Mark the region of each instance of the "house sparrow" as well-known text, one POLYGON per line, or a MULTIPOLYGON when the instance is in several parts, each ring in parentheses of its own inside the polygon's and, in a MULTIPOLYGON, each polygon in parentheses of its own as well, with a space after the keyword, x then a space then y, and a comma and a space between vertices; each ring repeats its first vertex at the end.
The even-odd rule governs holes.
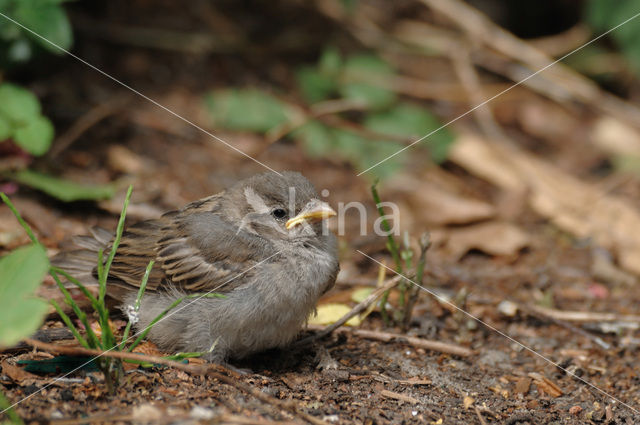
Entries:
MULTIPOLYGON (((337 214, 327 203, 320 201, 312 184, 298 172, 259 174, 239 182, 227 190, 191 203, 178 211, 168 212, 158 219, 141 222, 125 229, 108 276, 107 294, 120 301, 123 311, 132 310, 148 261, 155 260, 138 313, 137 331, 143 331, 152 320, 179 298, 192 294, 221 293, 225 298, 187 298, 152 327, 147 337, 162 349, 174 352, 205 352, 208 360, 220 362, 270 348, 285 346, 293 340, 316 305, 318 298, 333 286, 339 269, 336 238, 326 227, 326 219, 337 214)), ((93 237, 85 236, 74 240, 82 248, 59 254, 52 261, 84 283, 97 283, 97 252, 102 248, 108 254, 114 235, 102 229, 92 229, 93 237)))

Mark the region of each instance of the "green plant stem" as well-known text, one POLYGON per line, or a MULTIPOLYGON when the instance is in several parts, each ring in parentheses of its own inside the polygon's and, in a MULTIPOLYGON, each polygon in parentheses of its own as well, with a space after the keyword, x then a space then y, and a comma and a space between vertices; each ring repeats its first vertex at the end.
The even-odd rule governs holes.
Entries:
POLYGON ((97 271, 99 287, 98 299, 100 303, 102 303, 106 294, 106 281, 108 276, 105 275, 104 258, 104 249, 100 248, 98 251, 98 256, 97 271))
POLYGON ((146 336, 150 331, 155 323, 156 323, 166 316, 170 311, 186 299, 199 298, 226 298, 224 295, 215 293, 208 293, 204 294, 191 294, 180 298, 176 300, 167 308, 152 320, 149 324, 128 349, 129 352, 132 352, 137 346, 146 336))
POLYGON ((401 257, 399 253, 399 248, 396 241, 391 232, 391 229, 388 222, 385 217, 384 211, 382 208, 381 203, 382 203, 379 195, 377 189, 378 179, 372 184, 371 189, 372 195, 376 204, 376 207, 381 219, 381 226, 387 235, 387 248, 390 252, 396 266, 396 271, 402 275, 402 266, 401 257))
MULTIPOLYGON (((87 340, 88 346, 85 348, 96 348, 101 347, 99 340, 91 327, 88 319, 86 315, 73 299, 68 291, 61 282, 56 272, 50 269, 50 273, 56 282, 60 290, 64 295, 66 303, 71 306, 75 314, 85 327, 89 339, 87 340)), ((57 304, 54 300, 50 300, 63 319, 66 314, 62 312, 57 304)), ((67 321, 65 323, 68 327, 67 321)), ((77 339, 76 333, 74 335, 77 339)), ((70 328, 73 333, 74 331, 70 328)), ((83 342, 79 339, 81 343, 83 342)))
POLYGON ((110 250, 108 258, 103 271, 102 279, 99 281, 100 285, 100 294, 99 301, 103 302, 106 292, 106 282, 109 271, 114 258, 122 236, 124 228, 126 213, 133 189, 133 186, 130 185, 127 192, 117 227, 114 241, 110 250))
POLYGON ((171 310, 181 303, 186 297, 183 297, 176 300, 166 309, 153 319, 150 323, 144 330, 137 338, 134 342, 128 349, 129 352, 132 352, 146 336, 150 331, 155 323, 162 319, 171 310))
POLYGON ((24 425, 24 422, 11 406, 11 404, 0 390, 0 410, 8 417, 11 424, 18 425, 24 425))
MULTIPOLYGON (((420 256, 416 268, 415 281, 418 285, 422 285, 426 260, 426 253, 431 244, 429 233, 425 232, 420 239, 420 256)), ((420 288, 413 284, 410 288, 408 301, 406 305, 403 320, 403 326, 404 330, 408 329, 411 319, 413 310, 418 298, 420 288)))
POLYGON ((10 200, 4 192, 0 192, 0 197, 3 201, 10 209, 33 243, 40 244, 37 238, 30 227, 22 217, 18 211, 10 200))
MULTIPOLYGON (((152 259, 148 264, 142 279, 140 287, 137 296, 134 307, 134 311, 138 313, 141 302, 142 297, 146 289, 149 277, 155 262, 152 259)), ((131 320, 129 320, 125 328, 121 341, 119 349, 123 350, 126 343, 129 337, 129 335, 132 324, 131 320)))
POLYGON ((88 349, 95 348, 91 346, 86 340, 79 332, 73 323, 70 318, 61 308, 55 300, 50 300, 51 305, 53 306, 62 320, 65 324, 70 330, 76 339, 83 347, 88 349))
MULTIPOLYGON (((387 241, 386 246, 392 257, 396 266, 396 272, 403 275, 403 271, 401 259, 399 252, 399 248, 391 232, 391 229, 387 220, 386 220, 384 212, 381 205, 381 200, 377 190, 378 179, 377 178, 371 186, 371 192, 379 215, 381 219, 381 225, 387 236, 387 241)), ((386 307, 390 291, 386 291, 381 298, 380 303, 380 309, 383 320, 386 325, 390 324, 389 316, 386 307)))
POLYGON ((71 283, 75 285, 80 289, 83 294, 91 303, 94 309, 98 310, 98 301, 84 285, 64 270, 54 266, 50 267, 50 273, 54 278, 58 277, 55 275, 61 275, 67 279, 71 283))

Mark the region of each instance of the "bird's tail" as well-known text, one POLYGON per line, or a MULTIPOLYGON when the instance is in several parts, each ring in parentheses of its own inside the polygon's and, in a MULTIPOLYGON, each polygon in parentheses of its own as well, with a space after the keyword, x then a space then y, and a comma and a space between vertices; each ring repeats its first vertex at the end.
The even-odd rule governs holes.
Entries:
POLYGON ((113 238, 112 233, 105 229, 97 227, 90 229, 91 236, 76 236, 72 238, 72 245, 70 249, 61 251, 51 259, 51 264, 56 267, 60 268, 86 286, 95 286, 98 284, 97 275, 97 267, 100 249, 105 253, 113 238))

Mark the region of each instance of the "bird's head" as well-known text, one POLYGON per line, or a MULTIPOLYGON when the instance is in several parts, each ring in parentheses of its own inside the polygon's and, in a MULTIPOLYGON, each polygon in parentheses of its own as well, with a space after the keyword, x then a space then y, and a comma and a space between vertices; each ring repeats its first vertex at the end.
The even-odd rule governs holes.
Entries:
POLYGON ((236 193, 234 197, 242 205, 239 231, 245 230, 273 240, 299 240, 327 234, 326 219, 336 215, 335 211, 325 202, 320 200, 314 186, 303 176, 297 172, 286 171, 279 175, 275 173, 268 173, 260 174, 245 180, 231 189, 236 193))

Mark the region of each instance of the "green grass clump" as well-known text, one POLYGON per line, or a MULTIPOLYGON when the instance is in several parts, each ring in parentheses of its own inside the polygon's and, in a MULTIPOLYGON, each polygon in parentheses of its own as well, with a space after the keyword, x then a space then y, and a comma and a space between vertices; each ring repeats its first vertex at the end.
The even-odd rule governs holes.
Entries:
MULTIPOLYGON (((98 292, 97 297, 83 284, 64 270, 58 267, 50 266, 46 258, 48 271, 56 282, 64 297, 65 303, 69 305, 84 329, 84 333, 78 328, 55 300, 49 300, 64 323, 68 327, 82 347, 102 351, 125 351, 132 352, 145 338, 154 324, 161 320, 174 308, 187 298, 208 297, 224 297, 218 294, 194 294, 178 299, 154 319, 148 327, 141 332, 130 336, 131 328, 134 324, 130 318, 120 339, 116 338, 110 326, 110 313, 105 301, 107 293, 107 282, 110 268, 112 264, 123 234, 127 208, 132 194, 131 185, 127 192, 118 223, 115 237, 111 248, 105 257, 105 252, 100 250, 97 258, 98 292), (80 289, 83 295, 89 300, 101 331, 98 336, 91 326, 90 318, 78 305, 63 282, 63 278, 80 289), (134 342, 126 344, 135 337, 134 342)), ((109 392, 113 393, 123 374, 122 360, 105 356, 99 356, 94 360, 104 376, 109 392)), ((0 194, 3 201, 7 204, 35 245, 42 247, 30 227, 23 219, 6 195, 0 194)), ((138 311, 154 263, 152 259, 148 264, 139 289, 133 309, 133 317, 138 311)), ((200 356, 204 353, 197 352, 193 353, 180 353, 165 358, 173 360, 183 360, 187 358, 200 356)), ((142 361, 125 360, 123 361, 149 366, 153 366, 142 361)), ((31 330, 20 337, 28 336, 35 328, 31 330)), ((26 269, 16 271, 26 273, 26 269)))
MULTIPOLYGON (((420 238, 419 243, 419 256, 414 268, 414 251, 411 247, 409 234, 405 231, 403 239, 403 245, 401 248, 393 235, 382 206, 382 202, 377 189, 378 180, 371 185, 372 196, 376 205, 377 210, 380 217, 382 230, 386 233, 387 239, 386 247, 390 254, 395 264, 395 271, 400 275, 407 275, 404 273, 410 273, 414 276, 416 284, 421 285, 423 280, 426 257, 426 253, 430 245, 429 233, 425 232, 420 238)), ((413 309, 420 289, 409 280, 404 278, 398 286, 399 293, 397 310, 394 315, 393 320, 401 324, 406 330, 410 322, 413 309)), ((390 291, 386 291, 383 295, 380 302, 380 308, 382 317, 386 324, 390 324, 392 320, 389 316, 387 309, 388 299, 390 291)))

